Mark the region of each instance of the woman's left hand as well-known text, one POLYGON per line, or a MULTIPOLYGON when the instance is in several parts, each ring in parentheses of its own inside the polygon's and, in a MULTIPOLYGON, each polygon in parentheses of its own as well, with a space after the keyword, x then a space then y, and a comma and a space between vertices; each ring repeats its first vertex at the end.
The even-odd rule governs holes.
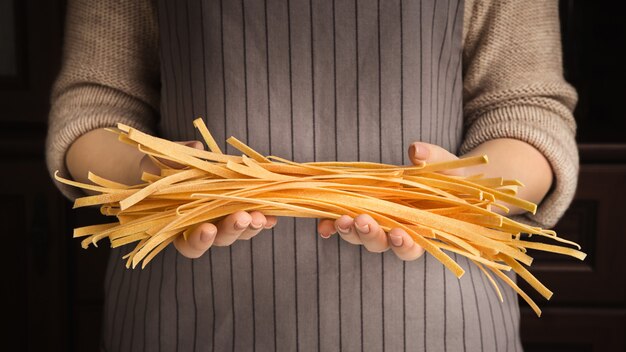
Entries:
MULTIPOLYGON (((378 253, 387 251, 390 247, 401 260, 415 260, 423 255, 424 249, 413 241, 411 237, 402 228, 393 228, 387 233, 381 229, 378 223, 368 214, 360 214, 354 219, 346 214, 337 219, 321 219, 318 225, 318 232, 322 238, 328 238, 337 233, 345 240, 350 243, 364 246, 368 251, 378 253)), ((409 158, 414 166, 423 162, 432 163, 459 159, 458 157, 439 146, 423 142, 414 142, 408 147, 409 158)), ((463 169, 456 169, 442 172, 451 175, 464 175, 463 169)))

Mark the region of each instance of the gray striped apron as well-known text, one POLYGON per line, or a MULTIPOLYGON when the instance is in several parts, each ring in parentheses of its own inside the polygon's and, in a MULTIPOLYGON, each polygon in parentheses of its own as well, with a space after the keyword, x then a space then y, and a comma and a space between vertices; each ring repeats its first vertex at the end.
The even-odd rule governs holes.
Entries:
MULTIPOLYGON (((333 0, 158 0, 162 94, 159 134, 171 140, 201 139, 192 126, 192 119, 202 115, 216 139, 228 153, 239 153, 224 142, 231 134, 264 154, 272 154, 300 162, 332 160, 408 164, 407 147, 413 140, 434 143, 456 153, 463 136, 461 43, 463 16, 463 1, 447 0, 333 0)), ((276 227, 248 241, 240 241, 229 247, 215 247, 195 261, 181 257, 171 245, 144 270, 126 270, 120 257, 131 249, 113 250, 105 282, 106 297, 103 327, 103 348, 109 351, 314 351, 521 351, 516 293, 502 285, 505 302, 501 304, 482 273, 461 256, 451 255, 467 272, 460 281, 428 254, 413 262, 399 261, 391 251, 377 255, 333 237, 325 240, 317 235, 315 219, 280 218, 276 227)))

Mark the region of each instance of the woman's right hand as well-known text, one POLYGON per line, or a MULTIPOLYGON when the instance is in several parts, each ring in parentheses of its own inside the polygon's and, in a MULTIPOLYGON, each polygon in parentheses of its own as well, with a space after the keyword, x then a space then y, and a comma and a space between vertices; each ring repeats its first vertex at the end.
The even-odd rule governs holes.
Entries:
MULTIPOLYGON (((143 172, 159 174, 159 169, 148 156, 129 145, 119 142, 116 135, 103 129, 97 129, 81 135, 70 147, 66 155, 66 164, 71 175, 74 180, 85 183, 91 183, 87 178, 88 170, 104 178, 126 184, 137 184, 141 182, 141 176, 143 172)), ((260 233, 264 229, 270 229, 276 225, 277 220, 276 216, 265 216, 259 211, 246 212, 240 211, 229 215, 216 223, 204 223, 199 225, 187 236, 187 240, 181 235, 174 240, 174 245, 183 256, 190 258, 198 258, 212 246, 227 246, 238 240, 248 240, 260 233)), ((197 140, 188 142, 177 142, 194 148, 203 149, 203 144, 197 140)), ((159 160, 171 167, 183 167, 181 165, 164 160, 159 160)))
POLYGON ((178 251, 184 256, 188 258, 197 258, 204 254, 211 246, 229 246, 237 240, 248 240, 260 233, 264 229, 270 229, 275 226, 277 220, 275 216, 264 216, 260 211, 253 211, 249 213, 244 211, 239 211, 229 215, 215 224, 209 223, 203 223, 196 227, 185 240, 182 235, 175 239, 174 244, 178 251))
MULTIPOLYGON (((174 245, 183 256, 193 259, 201 256, 212 246, 229 246, 237 240, 248 240, 255 236, 265 229, 271 229, 276 225, 277 219, 275 216, 266 216, 258 211, 247 212, 245 211, 239 211, 227 216, 215 224, 211 223, 201 223, 188 235, 186 240, 181 234, 174 241, 174 245)), ((142 171, 158 174, 160 173, 159 168, 154 164, 149 156, 145 155, 141 160, 140 165, 142 171)), ((184 142, 176 142, 186 146, 199 149, 204 149, 203 144, 199 141, 186 141, 184 142)), ((181 169, 182 165, 166 160, 160 159, 159 161, 170 167, 181 169)))

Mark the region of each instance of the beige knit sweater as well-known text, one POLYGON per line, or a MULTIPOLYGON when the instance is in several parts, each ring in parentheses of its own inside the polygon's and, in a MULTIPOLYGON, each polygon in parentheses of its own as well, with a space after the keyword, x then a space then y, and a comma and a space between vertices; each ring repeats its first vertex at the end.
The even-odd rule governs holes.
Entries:
MULTIPOLYGON (((516 215, 516 220, 537 226, 552 227, 560 218, 571 202, 576 188, 579 164, 575 135, 576 126, 572 113, 577 99, 576 92, 563 78, 557 1, 538 0, 526 1, 466 0, 464 13, 463 92, 464 100, 465 136, 458 155, 464 154, 487 140, 498 138, 515 138, 531 144, 547 158, 554 173, 554 182, 550 191, 539 206, 536 214, 516 215)), ((63 66, 53 90, 46 150, 47 165, 51 175, 58 169, 63 176, 69 176, 65 163, 65 153, 73 141, 88 131, 121 122, 154 134, 159 111, 159 68, 158 38, 155 7, 151 0, 119 2, 118 6, 110 8, 95 0, 69 0, 63 66), (105 32, 98 24, 102 21, 110 21, 105 32), (98 11, 82 12, 89 7, 103 7, 98 11)), ((72 200, 81 195, 81 191, 56 183, 64 195, 72 200)))

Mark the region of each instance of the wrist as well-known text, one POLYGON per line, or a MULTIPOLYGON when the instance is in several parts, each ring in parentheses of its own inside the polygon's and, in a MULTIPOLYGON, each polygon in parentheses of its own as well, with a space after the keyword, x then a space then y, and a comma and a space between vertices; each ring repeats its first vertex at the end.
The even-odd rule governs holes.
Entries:
POLYGON ((66 164, 69 172, 74 180, 85 183, 91 183, 87 178, 89 172, 113 181, 130 185, 136 184, 141 182, 141 160, 145 154, 141 152, 133 146, 123 143, 118 140, 116 135, 101 128, 85 133, 73 142, 66 154, 66 164))
MULTIPOLYGON (((490 161, 486 164, 467 168, 466 175, 483 173, 486 177, 502 177, 506 179, 516 179, 523 183, 524 187, 519 188, 517 196, 523 199, 539 204, 547 194, 553 182, 553 173, 550 164, 540 151, 528 143, 514 139, 502 138, 488 141, 478 146, 463 156, 487 155, 490 161)), ((520 214, 526 212, 521 209, 512 207, 509 215, 520 214)))

